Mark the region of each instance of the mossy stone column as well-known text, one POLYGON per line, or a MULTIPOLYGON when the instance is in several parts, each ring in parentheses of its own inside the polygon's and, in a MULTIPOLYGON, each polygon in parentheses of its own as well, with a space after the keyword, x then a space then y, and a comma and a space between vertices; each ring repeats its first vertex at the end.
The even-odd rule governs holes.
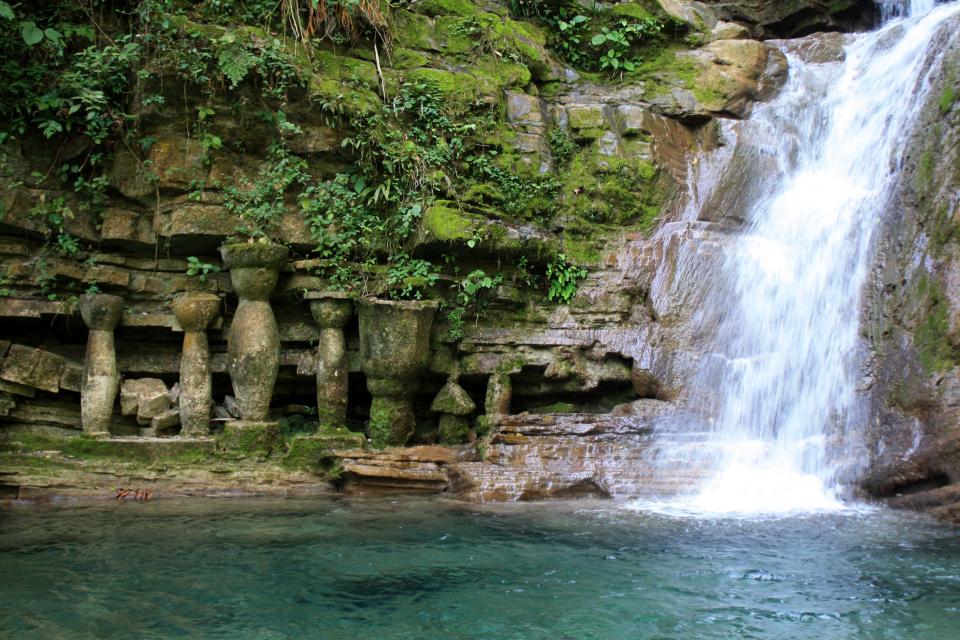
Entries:
POLYGON ((366 376, 368 389, 373 397, 370 414, 370 436, 374 447, 403 446, 413 433, 416 420, 411 401, 419 386, 419 380, 429 361, 431 327, 438 304, 434 301, 392 301, 375 299, 358 301, 361 367, 366 376))
POLYGON ((81 421, 83 432, 92 435, 109 435, 109 427, 117 393, 120 376, 115 354, 114 330, 122 316, 124 301, 118 296, 103 294, 88 294, 80 297, 79 304, 82 317, 89 330, 81 386, 81 421))
POLYGON ((309 304, 311 312, 320 329, 317 353, 317 365, 316 376, 318 417, 321 429, 325 427, 340 427, 346 424, 349 373, 345 337, 343 329, 353 315, 353 303, 344 292, 309 292, 304 295, 309 304))
POLYGON ((221 253, 224 263, 229 270, 232 285, 240 299, 228 335, 228 369, 242 420, 246 422, 261 422, 266 420, 279 367, 280 341, 275 319, 269 300, 277 282, 279 271, 287 259, 288 251, 285 246, 261 243, 240 243, 221 246, 221 253))
POLYGON ((180 364, 180 385, 179 412, 183 435, 200 436, 209 435, 210 415, 212 404, 212 388, 209 345, 206 330, 219 314, 221 305, 220 298, 214 294, 201 292, 189 292, 178 295, 173 301, 172 308, 176 318, 184 331, 183 345, 180 364))

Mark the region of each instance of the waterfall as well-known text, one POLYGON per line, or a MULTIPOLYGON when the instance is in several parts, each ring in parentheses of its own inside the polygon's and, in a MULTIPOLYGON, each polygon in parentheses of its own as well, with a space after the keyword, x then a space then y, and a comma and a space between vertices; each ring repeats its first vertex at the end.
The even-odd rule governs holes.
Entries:
MULTIPOLYGON (((857 386, 862 376, 864 352, 859 326, 862 290, 870 267, 878 223, 894 192, 905 141, 925 101, 928 80, 940 62, 930 43, 949 17, 960 12, 960 1, 934 7, 934 1, 912 0, 905 16, 892 19, 877 31, 847 37, 843 62, 808 63, 786 42, 781 44, 789 62, 789 80, 775 100, 757 106, 748 121, 724 125, 724 134, 737 149, 719 156, 733 175, 736 160, 751 162, 752 185, 731 187, 744 190, 743 228, 732 238, 699 316, 713 339, 691 384, 690 408, 706 422, 688 428, 709 434, 687 463, 706 469, 703 483, 680 503, 698 511, 753 513, 839 508, 838 483, 845 464, 847 435, 867 428, 857 409, 857 386)), ((723 175, 713 166, 702 191, 723 188, 723 175)))

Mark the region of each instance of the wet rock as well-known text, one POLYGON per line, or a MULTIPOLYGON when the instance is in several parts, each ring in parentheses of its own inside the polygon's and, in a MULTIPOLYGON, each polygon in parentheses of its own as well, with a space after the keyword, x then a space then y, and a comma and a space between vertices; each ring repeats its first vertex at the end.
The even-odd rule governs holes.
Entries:
POLYGON ((747 0, 702 0, 702 4, 706 5, 720 20, 741 22, 750 25, 756 37, 788 37, 819 31, 847 31, 868 28, 875 23, 877 15, 876 5, 870 0, 795 0, 791 1, 747 0))

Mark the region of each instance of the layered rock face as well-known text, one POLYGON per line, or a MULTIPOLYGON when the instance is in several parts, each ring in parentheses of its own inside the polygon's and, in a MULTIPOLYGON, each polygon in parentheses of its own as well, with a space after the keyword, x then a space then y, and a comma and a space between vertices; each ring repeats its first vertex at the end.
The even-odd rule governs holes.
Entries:
POLYGON ((930 88, 920 127, 911 143, 902 183, 893 208, 885 214, 875 272, 868 293, 865 328, 875 353, 865 385, 872 399, 871 422, 868 429, 869 466, 863 486, 869 494, 886 498, 891 504, 929 510, 947 519, 960 520, 960 434, 957 409, 960 398, 960 338, 958 284, 960 280, 960 246, 956 232, 960 213, 960 106, 958 100, 960 81, 960 44, 954 37, 939 43, 938 51, 944 56, 944 73, 930 88))
MULTIPOLYGON (((372 365, 352 304, 330 303, 329 280, 319 276, 315 239, 295 194, 286 193, 272 238, 291 252, 265 265, 221 260, 217 249, 244 224, 223 184, 257 181, 276 125, 249 117, 249 105, 264 99, 250 81, 200 103, 191 85, 150 87, 164 99, 136 105, 146 146, 119 149, 109 161, 109 186, 101 212, 65 219, 63 229, 83 244, 79 253, 52 252, 38 207, 59 197, 75 204, 78 194, 31 177, 52 162, 50 151, 33 139, 8 144, 0 238, 0 323, 0 431, 4 439, 2 483, 25 496, 39 489, 102 487, 104 477, 125 477, 180 492, 202 492, 205 483, 219 490, 307 491, 331 483, 350 490, 447 490, 477 501, 591 495, 624 498, 677 488, 651 485, 650 434, 664 416, 674 414, 704 342, 688 323, 713 267, 738 224, 736 193, 716 197, 697 219, 685 214, 689 170, 721 144, 716 120, 748 117, 753 103, 774 96, 788 71, 780 49, 756 38, 858 26, 874 13, 867 3, 669 2, 618 3, 623 15, 675 16, 679 33, 639 75, 578 73, 549 51, 543 26, 512 17, 497 3, 421 2, 397 11, 394 51, 324 46, 299 62, 308 81, 283 102, 287 148, 315 176, 329 176, 351 166, 350 129, 329 116, 338 96, 349 96, 353 110, 397 97, 401 82, 432 82, 447 101, 465 100, 488 113, 494 127, 484 143, 519 177, 556 179, 558 210, 552 220, 508 212, 510 202, 485 182, 435 199, 419 220, 409 254, 446 266, 424 295, 444 302, 425 335, 416 366, 389 368, 400 349, 372 365), (95 423, 114 438, 84 450, 97 459, 87 469, 70 466, 78 445, 62 446, 46 438, 79 435, 87 329, 72 298, 88 287, 123 298, 114 335, 120 400, 95 423), (546 297, 542 280, 551 257, 560 253, 589 272, 566 304, 546 297), (466 275, 478 270, 501 275, 457 333, 448 312, 466 275), (475 51, 470 21, 491 20, 511 48, 475 51), (281 424, 224 439, 221 424, 242 418, 281 424), (204 313, 170 307, 176 295, 206 300, 204 313), (380 408, 377 445, 410 445, 381 451, 370 447, 372 406, 380 408), (209 110, 201 129, 186 128, 200 106, 209 110), (127 446, 141 466, 118 463, 127 446), (197 436, 171 446, 170 434, 197 436), (257 350, 270 353, 254 362, 243 357, 257 350)), ((951 289, 955 173, 958 109, 951 103, 928 114, 941 136, 918 142, 906 215, 890 217, 888 238, 913 238, 883 249, 888 274, 910 273, 916 291, 922 270, 943 287, 910 304, 906 295, 878 296, 874 311, 893 329, 877 332, 878 363, 908 362, 921 372, 910 335, 923 337, 927 310, 949 338, 953 320, 951 289), (944 236, 934 261, 914 259, 932 246, 933 229, 944 236)), ((885 431, 876 444, 876 470, 891 452, 931 452, 892 473, 878 471, 870 490, 882 495, 953 478, 950 375, 917 373, 917 391, 904 390, 895 365, 882 365, 876 380, 877 401, 885 431), (906 446, 919 428, 921 448, 906 446)), ((181 20, 183 37, 241 37, 243 33, 181 20)), ((810 50, 838 56, 836 38, 822 37, 810 50)), ((83 153, 84 141, 68 137, 61 153, 83 153)), ((359 294, 387 294, 374 283, 359 294)))

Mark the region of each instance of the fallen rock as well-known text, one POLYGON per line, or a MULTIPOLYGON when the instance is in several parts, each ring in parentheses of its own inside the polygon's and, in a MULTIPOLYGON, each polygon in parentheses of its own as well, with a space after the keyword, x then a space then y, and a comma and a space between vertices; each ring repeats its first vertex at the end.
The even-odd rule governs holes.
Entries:
POLYGON ((138 423, 142 425, 148 425, 154 417, 167 411, 171 406, 167 387, 162 380, 155 378, 125 379, 121 384, 120 395, 121 415, 136 415, 138 423))

